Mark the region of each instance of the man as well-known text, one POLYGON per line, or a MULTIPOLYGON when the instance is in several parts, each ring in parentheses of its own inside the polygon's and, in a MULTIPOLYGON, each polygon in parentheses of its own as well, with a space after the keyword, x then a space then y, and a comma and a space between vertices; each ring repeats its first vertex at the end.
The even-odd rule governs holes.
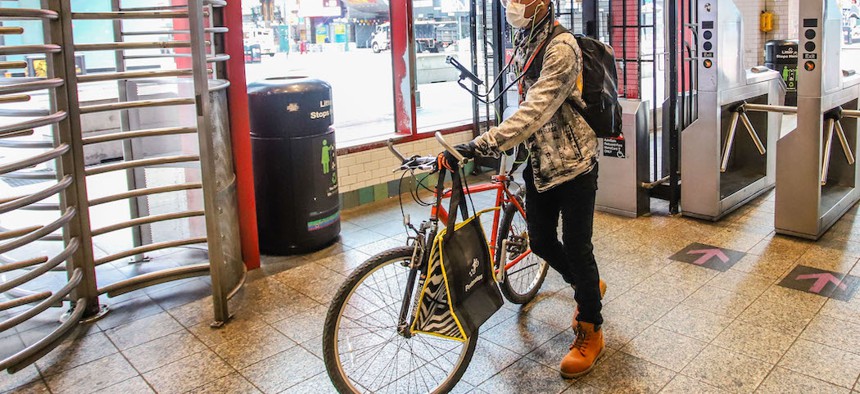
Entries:
MULTIPOLYGON (((565 281, 575 289, 574 297, 578 306, 574 313, 573 325, 576 335, 569 352, 561 361, 561 375, 567 379, 587 374, 604 351, 601 309, 601 300, 606 284, 600 281, 591 241, 598 172, 596 155, 597 137, 582 117, 567 101, 581 102, 581 89, 576 89, 582 68, 582 54, 574 36, 570 33, 552 35, 555 23, 551 9, 551 0, 502 0, 508 22, 516 28, 514 65, 519 77, 520 107, 510 118, 465 145, 459 145, 455 148, 466 157, 478 155, 495 156, 525 141, 529 145, 530 164, 523 172, 526 189, 526 212, 531 249, 562 275, 565 281), (542 46, 545 46, 541 66, 534 66, 542 46), (560 214, 562 219, 562 243, 558 238, 557 229, 560 214)), ((456 160, 447 152, 439 157, 440 165, 450 168, 456 160)))

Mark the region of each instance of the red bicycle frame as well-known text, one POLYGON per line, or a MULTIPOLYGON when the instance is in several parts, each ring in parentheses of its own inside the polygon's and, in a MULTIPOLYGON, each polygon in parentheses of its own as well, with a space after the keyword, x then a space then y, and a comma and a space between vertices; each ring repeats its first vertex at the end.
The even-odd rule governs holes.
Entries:
MULTIPOLYGON (((463 187, 464 195, 496 190, 496 198, 494 207, 503 207, 505 203, 512 203, 525 219, 526 216, 524 208, 507 187, 508 175, 494 175, 491 183, 468 187, 463 187)), ((496 210, 493 214, 492 235, 491 233, 490 248, 494 260, 496 257, 496 248, 501 210, 496 210)), ((444 223, 447 223, 449 215, 446 209, 440 205, 433 205, 431 209, 431 220, 440 220, 444 223)), ((524 253, 505 265, 504 270, 506 271, 517 264, 530 254, 531 250, 529 249, 524 253)), ((451 197, 451 189, 447 189, 443 192, 442 199, 451 197)))

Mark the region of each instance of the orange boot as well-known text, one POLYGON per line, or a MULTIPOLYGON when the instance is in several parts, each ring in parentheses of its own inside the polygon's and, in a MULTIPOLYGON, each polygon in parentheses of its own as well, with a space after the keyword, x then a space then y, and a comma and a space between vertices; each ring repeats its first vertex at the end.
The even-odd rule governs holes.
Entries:
MULTIPOLYGON (((599 280, 600 296, 602 300, 607 290, 607 286, 606 284, 603 280, 599 280)), ((578 305, 575 310, 574 310, 571 327, 575 329, 577 324, 577 319, 579 312, 579 310, 578 305)))
POLYGON ((576 328, 576 337, 573 343, 571 344, 569 353, 562 359, 560 366, 561 376, 567 379, 576 378, 586 374, 591 371, 598 359, 603 355, 605 348, 603 333, 601 329, 595 329, 594 324, 583 322, 579 322, 576 328))

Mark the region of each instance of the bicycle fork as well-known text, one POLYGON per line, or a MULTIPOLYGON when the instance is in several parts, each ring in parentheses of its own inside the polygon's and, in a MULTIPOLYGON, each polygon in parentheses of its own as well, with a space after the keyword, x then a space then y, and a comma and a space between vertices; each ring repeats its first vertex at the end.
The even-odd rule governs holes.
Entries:
POLYGON ((398 334, 406 338, 411 338, 411 334, 410 324, 418 310, 420 300, 419 299, 426 277, 426 273, 418 276, 422 271, 422 267, 427 267, 425 256, 426 240, 420 235, 424 232, 419 232, 419 235, 415 239, 415 248, 410 263, 410 271, 401 305, 398 321, 398 334), (416 279, 418 282, 418 287, 419 291, 412 294, 416 287, 416 279), (410 302, 415 307, 410 309, 410 302), (409 314, 411 309, 412 315, 409 314))

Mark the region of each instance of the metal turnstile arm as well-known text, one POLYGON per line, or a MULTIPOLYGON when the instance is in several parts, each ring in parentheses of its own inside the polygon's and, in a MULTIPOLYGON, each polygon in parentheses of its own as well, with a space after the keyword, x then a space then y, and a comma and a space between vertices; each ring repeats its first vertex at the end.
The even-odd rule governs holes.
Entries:
POLYGON ((726 139, 723 151, 720 169, 722 173, 727 171, 728 164, 733 148, 739 120, 742 122, 761 155, 766 155, 766 148, 756 132, 753 125, 745 111, 744 107, 749 104, 745 103, 733 111, 732 119, 726 139))
POLYGON ((822 186, 826 185, 829 171, 829 167, 831 155, 832 140, 835 128, 836 120, 834 119, 828 119, 825 127, 826 133, 826 139, 824 148, 824 152, 822 164, 821 175, 820 182, 822 186))
POLYGON ((726 172, 728 164, 729 159, 733 145, 739 118, 740 118, 740 112, 734 112, 731 121, 724 147, 723 152, 721 163, 721 172, 726 172))
POLYGON ((826 139, 822 164, 821 177, 820 181, 822 186, 826 185, 829 172, 830 160, 832 156, 832 142, 834 134, 838 137, 844 155, 849 165, 853 165, 856 160, 853 152, 849 144, 847 137, 840 121, 842 117, 851 117, 856 118, 860 117, 860 111, 844 110, 840 107, 832 111, 825 115, 827 121, 826 126, 826 139))

